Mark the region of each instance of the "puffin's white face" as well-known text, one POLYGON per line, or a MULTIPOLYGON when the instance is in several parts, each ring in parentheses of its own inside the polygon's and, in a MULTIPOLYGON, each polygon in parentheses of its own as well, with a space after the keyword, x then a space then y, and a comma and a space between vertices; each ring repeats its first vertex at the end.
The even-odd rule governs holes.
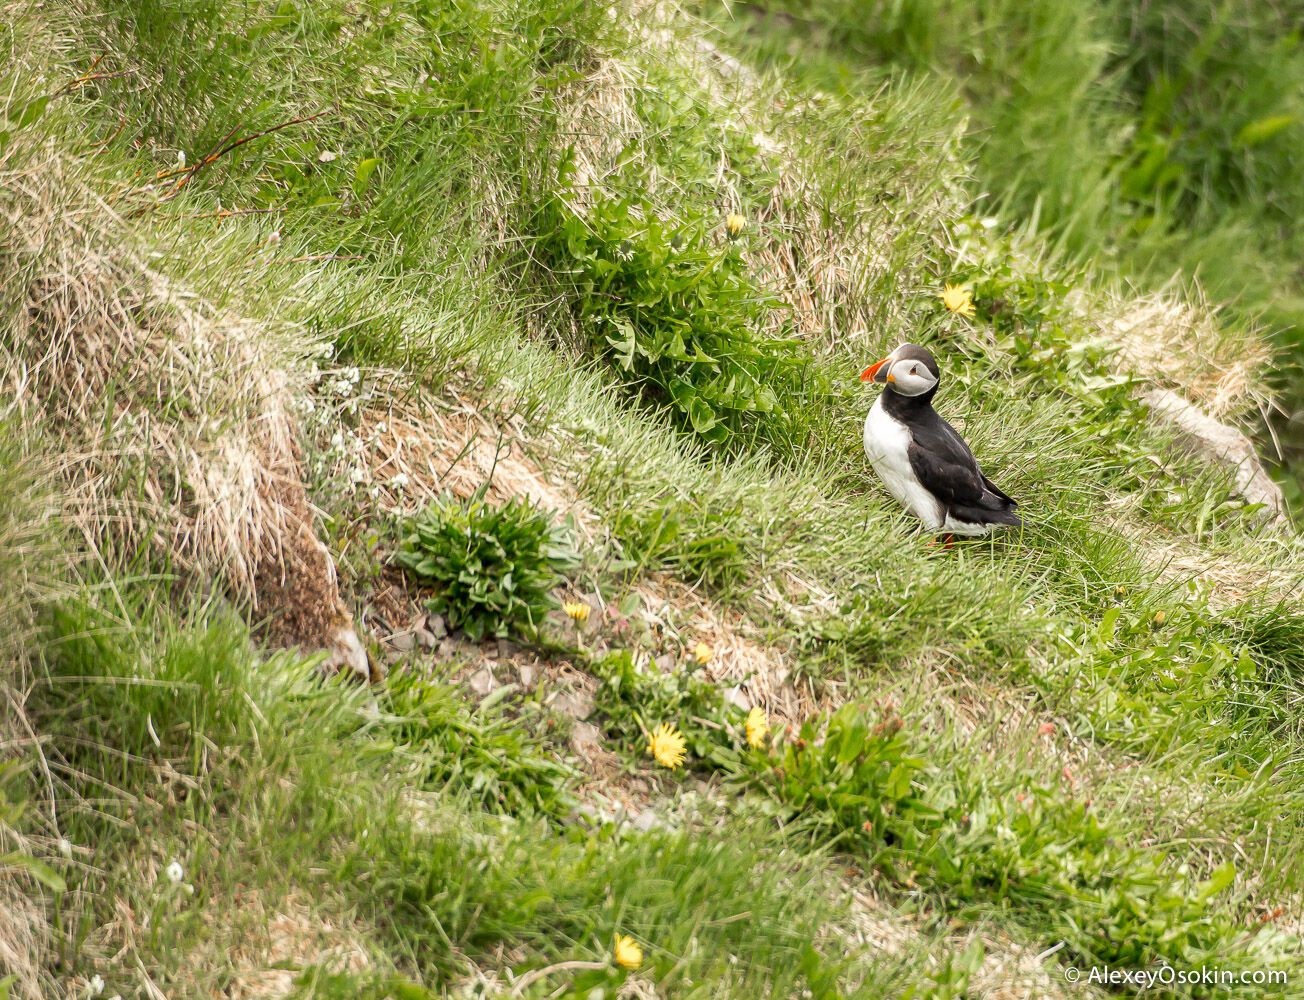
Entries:
POLYGON ((939 380, 932 370, 936 367, 931 354, 924 348, 911 344, 903 344, 885 358, 864 370, 859 377, 862 382, 886 383, 895 394, 911 397, 923 395, 936 387, 939 380))
POLYGON ((891 361, 885 380, 897 393, 907 396, 921 395, 936 386, 938 381, 921 361, 903 359, 891 361))

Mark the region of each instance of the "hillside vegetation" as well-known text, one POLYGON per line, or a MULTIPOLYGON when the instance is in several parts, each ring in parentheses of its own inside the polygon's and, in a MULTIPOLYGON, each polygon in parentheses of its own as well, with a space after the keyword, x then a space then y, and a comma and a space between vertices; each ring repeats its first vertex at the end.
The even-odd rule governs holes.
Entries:
MULTIPOLYGON (((1179 996, 1304 995, 1304 545, 1283 517, 1240 494, 1234 469, 1184 449, 1145 401, 1160 387, 1247 429, 1270 400, 1268 338, 1181 286, 1134 295, 1106 247, 1148 254, 1105 205, 1065 214, 1074 178, 1002 169, 999 121, 976 143, 955 93, 933 75, 881 73, 834 62, 951 36, 880 11, 886 42, 833 2, 811 16, 849 49, 793 62, 766 48, 781 30, 806 46, 805 27, 769 22, 761 39, 715 10, 557 0, 187 0, 3 0, 0 47, 0 997, 1051 997, 1105 994, 1085 979, 1089 967, 1253 970, 1259 982, 1178 987, 1179 996), (922 534, 871 476, 860 432, 874 393, 856 375, 903 340, 929 345, 944 366, 938 405, 1025 514, 1023 529, 943 548, 922 534), (972 289, 974 316, 946 308, 947 283, 972 289)), ((1026 118, 1049 106, 1032 92, 977 106, 1026 118)))
POLYGON ((706 2, 695 6, 721 28, 730 46, 762 64, 776 64, 799 86, 856 94, 917 79, 934 99, 964 115, 981 209, 1020 231, 1039 236, 1059 260, 1090 264, 1099 276, 1125 280, 1150 291, 1178 289, 1187 297, 1207 295, 1218 305, 1218 324, 1235 340, 1257 325, 1270 333, 1275 361, 1255 371, 1274 385, 1275 405, 1263 412, 1263 451, 1280 459, 1280 480, 1298 509, 1304 444, 1304 289, 1300 269, 1304 166, 1295 152, 1304 136, 1304 7, 1288 0, 1230 0, 1187 2, 1026 3, 1021 0, 933 0, 908 4, 851 0, 706 2))

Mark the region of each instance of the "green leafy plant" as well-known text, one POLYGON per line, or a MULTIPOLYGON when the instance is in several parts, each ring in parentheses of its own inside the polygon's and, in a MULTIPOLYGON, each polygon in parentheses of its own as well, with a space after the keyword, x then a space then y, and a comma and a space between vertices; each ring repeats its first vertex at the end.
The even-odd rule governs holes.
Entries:
POLYGON ((516 631, 535 628, 556 602, 550 594, 566 571, 578 564, 578 555, 565 528, 555 524, 529 501, 516 496, 501 506, 485 502, 483 488, 465 502, 446 496, 409 521, 396 561, 419 581, 435 588, 436 594, 427 602, 431 610, 447 615, 450 625, 477 641, 488 635, 504 637, 516 631))
POLYGON ((766 332, 783 303, 754 280, 738 242, 711 235, 718 218, 691 208, 681 221, 665 220, 646 195, 599 196, 582 215, 567 200, 569 161, 561 169, 560 191, 546 200, 539 214, 540 250, 556 274, 570 282, 573 308, 598 352, 617 366, 631 386, 639 388, 650 401, 668 406, 686 428, 706 440, 722 445, 741 433, 755 432, 763 419, 781 415, 779 399, 800 394, 806 366, 795 339, 766 332))
POLYGON ((926 811, 912 784, 925 762, 912 754, 899 717, 888 709, 878 721, 867 715, 863 708, 849 703, 824 720, 814 719, 805 722, 795 739, 783 743, 772 768, 754 772, 751 779, 780 804, 782 813, 827 842, 847 847, 881 845, 888 830, 888 819, 902 812, 914 813, 926 811))
MULTIPOLYGON (((1210 902, 1234 883, 1236 869, 1227 861, 1198 883, 1173 872, 1164 852, 1131 845, 1093 812, 1088 801, 1067 799, 1062 788, 1030 780, 1016 789, 995 785, 989 777, 939 767, 920 754, 919 738, 888 708, 877 720, 856 705, 846 705, 825 720, 810 720, 765 768, 758 757, 741 777, 773 800, 771 807, 795 829, 807 832, 820 842, 863 853, 895 879, 944 892, 947 898, 978 903, 1002 902, 1033 912, 1054 901, 1053 926, 1077 959, 1141 966, 1163 957, 1180 957, 1189 962, 1211 961, 1235 934, 1234 920, 1210 902)), ((1260 955, 1267 962, 1281 958, 1267 940, 1260 955)), ((1255 953, 1258 945, 1249 943, 1245 954, 1255 953)))

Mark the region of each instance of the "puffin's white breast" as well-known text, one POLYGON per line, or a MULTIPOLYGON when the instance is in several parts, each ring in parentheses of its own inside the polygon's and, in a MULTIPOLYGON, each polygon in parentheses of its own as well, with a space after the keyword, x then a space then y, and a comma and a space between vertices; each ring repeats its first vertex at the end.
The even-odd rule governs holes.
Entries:
POLYGON ((869 461, 891 495, 930 529, 937 529, 943 526, 944 512, 941 502, 919 482, 910 463, 908 452, 911 441, 909 429, 883 408, 881 393, 867 416, 864 427, 864 448, 869 461))

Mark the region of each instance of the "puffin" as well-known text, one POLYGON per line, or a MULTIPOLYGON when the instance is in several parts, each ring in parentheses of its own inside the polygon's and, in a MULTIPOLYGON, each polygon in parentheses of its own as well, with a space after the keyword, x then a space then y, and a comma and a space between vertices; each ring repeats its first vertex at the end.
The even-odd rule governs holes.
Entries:
POLYGON ((1019 505, 984 474, 967 444, 947 421, 931 405, 940 383, 940 369, 932 354, 922 346, 906 343, 861 373, 860 381, 885 384, 864 422, 864 447, 868 460, 892 496, 924 524, 925 529, 948 536, 982 536, 999 527, 1017 527, 1023 523, 1014 509, 1019 505))

